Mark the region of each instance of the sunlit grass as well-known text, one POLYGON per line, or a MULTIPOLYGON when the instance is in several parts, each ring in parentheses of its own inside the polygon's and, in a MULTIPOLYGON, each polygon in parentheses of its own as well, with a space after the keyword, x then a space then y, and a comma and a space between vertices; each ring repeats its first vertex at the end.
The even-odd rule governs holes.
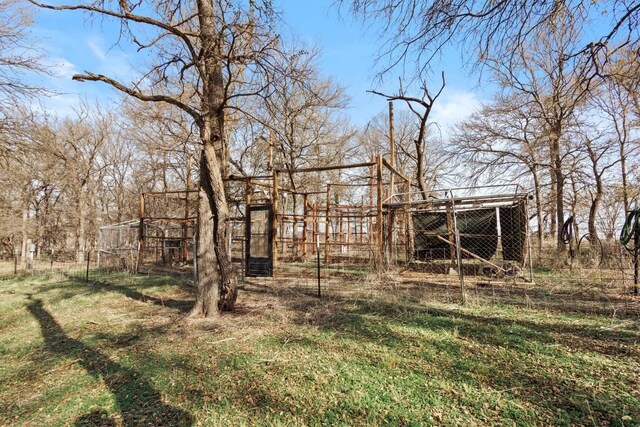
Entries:
POLYGON ((618 318, 547 309, 538 303, 529 308, 496 301, 462 307, 449 300, 437 298, 427 285, 411 292, 380 286, 371 290, 360 280, 358 292, 321 299, 312 296, 280 291, 282 284, 274 281, 266 287, 250 281, 240 293, 237 312, 212 320, 190 320, 184 316, 193 300, 188 283, 170 277, 94 274, 88 284, 81 278, 22 278, 0 281, 0 424, 5 425, 531 425, 640 425, 640 334, 637 317, 618 318))

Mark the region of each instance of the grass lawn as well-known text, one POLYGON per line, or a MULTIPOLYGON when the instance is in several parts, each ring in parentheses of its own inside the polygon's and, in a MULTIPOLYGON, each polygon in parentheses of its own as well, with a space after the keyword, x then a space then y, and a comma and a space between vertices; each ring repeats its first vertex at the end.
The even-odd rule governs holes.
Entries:
POLYGON ((462 307, 441 296, 428 285, 398 288, 378 283, 341 296, 322 299, 280 290, 281 284, 248 284, 239 294, 238 311, 210 321, 184 318, 194 299, 188 285, 170 277, 93 274, 94 282, 62 277, 27 277, 0 281, 0 424, 29 426, 62 425, 133 426, 186 425, 345 425, 640 425, 640 324, 636 314, 623 317, 558 309, 529 299, 525 306, 496 298, 462 307))

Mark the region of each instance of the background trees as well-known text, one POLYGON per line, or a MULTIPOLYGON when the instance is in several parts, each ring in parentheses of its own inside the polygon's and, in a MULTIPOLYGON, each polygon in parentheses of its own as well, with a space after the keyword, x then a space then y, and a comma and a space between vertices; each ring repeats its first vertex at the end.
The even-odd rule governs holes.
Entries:
MULTIPOLYGON (((288 169, 350 162, 352 158, 369 160, 372 154, 389 154, 389 122, 386 110, 358 130, 349 120, 347 89, 323 73, 318 48, 279 36, 279 17, 271 2, 233 2, 213 0, 195 2, 103 3, 43 7, 58 10, 81 10, 119 24, 123 43, 146 54, 128 76, 109 76, 89 71, 75 76, 75 80, 104 82, 123 93, 124 98, 110 110, 85 105, 68 114, 53 114, 36 105, 37 88, 27 84, 24 72, 40 68, 24 34, 28 16, 9 3, 2 3, 7 47, 0 62, 0 85, 5 87, 0 134, 2 224, 0 237, 5 257, 15 250, 25 255, 27 240, 35 242, 39 255, 82 259, 95 242, 99 225, 135 219, 139 192, 185 188, 188 182, 201 182, 201 292, 194 315, 205 316, 233 306, 236 282, 225 252, 225 218, 242 214, 227 205, 236 188, 223 182, 228 175, 268 174, 273 168, 288 169)), ((450 177, 455 185, 474 183, 519 183, 535 195, 535 215, 531 218, 540 244, 550 236, 561 250, 561 225, 568 216, 575 215, 577 229, 592 236, 613 237, 623 211, 634 206, 637 195, 638 114, 637 2, 609 1, 606 15, 595 17, 603 8, 604 2, 389 2, 385 0, 363 0, 350 3, 356 13, 381 21, 389 37, 381 53, 383 75, 404 74, 403 85, 395 94, 376 89, 395 105, 396 164, 423 197, 450 177), (458 124, 454 133, 440 132, 434 114, 448 87, 429 91, 423 83, 433 63, 434 54, 454 39, 474 48, 471 64, 482 68, 497 90, 477 112, 458 124), (592 31, 592 23, 607 24, 602 34, 592 31)), ((324 185, 327 175, 289 175, 292 188, 314 190, 324 185)), ((334 197, 348 197, 346 190, 332 192, 334 197)))

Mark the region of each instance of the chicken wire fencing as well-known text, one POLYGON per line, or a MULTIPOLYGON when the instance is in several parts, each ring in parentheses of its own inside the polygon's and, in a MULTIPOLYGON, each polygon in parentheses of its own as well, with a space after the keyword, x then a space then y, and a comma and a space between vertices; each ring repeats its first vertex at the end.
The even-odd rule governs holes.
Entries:
POLYGON ((99 231, 97 260, 98 268, 147 273, 193 273, 195 247, 195 232, 197 212, 197 191, 172 191, 170 192, 154 192, 142 194, 140 200, 140 217, 134 220, 102 226, 99 231))
POLYGON ((481 195, 456 195, 454 189, 438 192, 432 192, 426 197, 418 196, 417 200, 408 203, 396 202, 388 204, 386 218, 390 230, 386 235, 385 248, 392 253, 387 256, 393 266, 422 274, 424 280, 433 282, 462 281, 467 277, 477 281, 507 282, 520 281, 529 283, 533 281, 527 210, 528 194, 519 192, 481 195))
MULTIPOLYGON (((518 186, 494 186, 433 191, 427 194, 410 193, 406 182, 383 175, 376 182, 370 174, 354 175, 349 182, 328 183, 319 191, 296 192, 281 188, 276 194, 271 190, 257 192, 243 204, 241 190, 235 216, 229 220, 228 248, 240 280, 261 281, 275 287, 326 295, 349 292, 352 286, 365 286, 380 277, 380 273, 392 273, 394 280, 407 278, 426 286, 439 283, 466 286, 520 285, 525 286, 549 285, 553 288, 592 289, 626 295, 633 290, 638 277, 634 273, 634 256, 616 240, 575 233, 559 248, 553 236, 540 236, 530 225, 536 223, 530 196, 518 186)), ((144 196, 142 219, 101 227, 98 257, 98 267, 143 272, 178 272, 194 274, 196 194, 177 193, 170 195, 144 196)))
POLYGON ((139 220, 131 220, 131 221, 103 226, 99 230, 97 261, 98 268, 120 270, 133 272, 137 271, 138 261, 139 239, 139 220))

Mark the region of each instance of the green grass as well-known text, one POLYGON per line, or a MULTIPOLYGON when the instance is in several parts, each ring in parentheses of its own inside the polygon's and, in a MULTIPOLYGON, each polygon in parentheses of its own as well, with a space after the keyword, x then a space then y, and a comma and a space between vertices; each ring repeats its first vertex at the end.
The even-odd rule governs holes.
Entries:
POLYGON ((381 287, 321 300, 300 294, 273 291, 283 286, 275 282, 270 289, 248 283, 240 293, 237 311, 214 320, 190 320, 184 316, 194 299, 187 286, 170 277, 91 274, 95 282, 85 283, 79 278, 22 278, 0 281, 0 425, 54 425, 224 425, 619 425, 640 425, 640 331, 637 317, 615 318, 546 308, 540 303, 528 308, 498 301, 462 307, 434 296, 428 286, 410 291, 381 287))

